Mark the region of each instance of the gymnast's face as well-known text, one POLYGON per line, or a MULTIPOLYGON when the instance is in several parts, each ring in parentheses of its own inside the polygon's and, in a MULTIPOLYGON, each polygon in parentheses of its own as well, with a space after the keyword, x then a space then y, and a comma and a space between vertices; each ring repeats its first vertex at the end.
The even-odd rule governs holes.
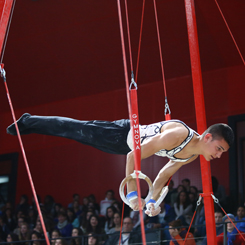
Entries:
POLYGON ((211 136, 213 135, 209 133, 204 136, 205 147, 204 145, 204 153, 203 155, 207 161, 208 161, 212 160, 216 158, 220 158, 223 153, 227 151, 228 151, 229 147, 228 143, 222 138, 218 139, 215 139, 211 136))

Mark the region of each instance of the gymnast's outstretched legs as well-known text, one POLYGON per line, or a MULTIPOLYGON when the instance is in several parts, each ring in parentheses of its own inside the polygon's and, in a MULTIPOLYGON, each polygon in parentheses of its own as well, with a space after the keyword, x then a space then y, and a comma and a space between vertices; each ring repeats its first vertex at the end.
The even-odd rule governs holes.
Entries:
MULTIPOLYGON (((130 124, 129 120, 124 119, 111 122, 107 121, 99 121, 95 120, 91 121, 82 121, 64 117, 50 116, 33 116, 27 113, 24 113, 17 122, 19 128, 20 134, 29 134, 33 133, 46 135, 57 136, 75 140, 83 144, 89 145, 101 150, 109 153, 120 154, 127 154, 130 150, 126 142, 128 132, 130 128, 130 124)), ((15 125, 14 123, 7 128, 7 133, 13 135, 17 135, 15 125)))

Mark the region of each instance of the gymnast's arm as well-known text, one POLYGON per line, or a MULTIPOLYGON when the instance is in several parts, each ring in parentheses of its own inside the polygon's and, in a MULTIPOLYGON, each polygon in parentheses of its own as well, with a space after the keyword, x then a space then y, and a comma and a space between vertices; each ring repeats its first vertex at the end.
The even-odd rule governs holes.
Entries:
MULTIPOLYGON (((160 170, 153 184, 153 189, 154 187, 152 198, 152 200, 153 198, 156 202, 160 196, 161 191, 171 176, 178 171, 179 168, 195 160, 195 159, 199 156, 197 155, 193 157, 188 161, 184 162, 175 162, 171 160, 160 170)), ((150 203, 147 211, 146 209, 146 214, 153 216, 157 215, 161 212, 160 208, 159 206, 156 210, 155 208, 153 202, 151 205, 150 203)))
MULTIPOLYGON (((141 159, 144 159, 154 154, 160 150, 163 149, 171 149, 175 147, 181 143, 185 138, 187 133, 187 130, 182 128, 183 127, 179 127, 177 128, 169 129, 160 134, 155 136, 150 139, 145 143, 141 145, 141 159)), ((132 150, 127 156, 126 171, 126 176, 130 175, 134 170, 134 154, 132 150)), ((132 192, 137 190, 136 182, 134 178, 128 182, 128 193, 132 192)), ((139 207, 135 207, 136 209, 139 207)))

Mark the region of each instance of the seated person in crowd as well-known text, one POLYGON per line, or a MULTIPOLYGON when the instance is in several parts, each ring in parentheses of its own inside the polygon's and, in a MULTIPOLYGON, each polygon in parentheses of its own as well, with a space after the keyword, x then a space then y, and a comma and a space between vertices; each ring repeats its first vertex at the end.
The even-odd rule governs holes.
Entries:
POLYGON ((106 211, 106 219, 104 227, 105 232, 108 233, 110 229, 114 227, 113 217, 117 210, 116 209, 114 206, 109 206, 106 211))
POLYGON ((91 234, 88 234, 88 245, 99 245, 99 240, 97 235, 93 233, 89 233, 91 234))
MULTIPOLYGON (((187 231, 185 228, 181 228, 182 224, 181 220, 176 220, 169 223, 169 232, 171 236, 171 238, 170 245, 180 245, 184 244, 185 239, 187 232, 187 231)), ((185 245, 196 245, 195 240, 192 233, 189 232, 186 240, 185 245)))
POLYGON ((108 190, 106 193, 105 199, 100 202, 100 215, 102 216, 106 216, 106 211, 108 207, 112 205, 113 201, 115 200, 114 195, 114 191, 112 190, 108 190))
MULTIPOLYGON (((122 234, 121 240, 120 244, 127 245, 135 243, 140 243, 141 241, 141 236, 139 232, 133 232, 133 223, 131 218, 129 217, 125 217, 123 221, 122 234)), ((116 232, 109 236, 109 237, 104 244, 105 245, 115 245, 119 243, 120 233, 121 232, 116 232)))
POLYGON ((182 184, 185 188, 188 193, 190 192, 190 182, 191 184, 190 179, 186 178, 182 180, 182 184))
POLYGON ((171 205, 171 198, 173 194, 177 193, 177 189, 175 188, 174 187, 174 181, 171 179, 168 186, 169 191, 168 192, 164 200, 165 200, 165 203, 171 205))
MULTIPOLYGON (((217 236, 221 234, 223 231, 223 223, 222 225, 223 212, 220 210, 216 210, 214 214, 215 216, 216 230, 216 234, 217 236)), ((205 237, 202 242, 201 244, 203 245, 207 245, 207 237, 205 237)))
POLYGON ((172 194, 171 197, 171 206, 174 206, 174 204, 177 200, 177 198, 180 192, 182 191, 186 191, 185 187, 182 185, 178 185, 177 190, 176 188, 177 191, 172 194))
POLYGON ((114 213, 113 217, 113 221, 114 225, 113 228, 110 229, 107 234, 111 234, 113 233, 121 230, 121 217, 120 213, 116 212, 117 213, 114 213))
POLYGON ((192 205, 190 202, 188 194, 186 191, 181 191, 178 196, 177 199, 177 200, 174 204, 174 208, 176 215, 176 219, 182 218, 180 219, 185 222, 183 225, 190 224, 191 219, 193 215, 192 209, 192 205))
POLYGON ((236 225, 236 226, 238 229, 239 230, 243 232, 245 232, 245 208, 244 206, 240 206, 239 208, 238 206, 237 212, 237 216, 235 217, 235 221, 239 221, 241 222, 237 222, 236 225))
POLYGON ((63 238, 64 237, 70 237, 72 232, 72 228, 73 228, 72 224, 68 222, 67 216, 66 212, 59 212, 58 217, 58 223, 56 227, 60 232, 63 238))
MULTIPOLYGON (((136 232, 136 228, 138 231, 138 227, 140 230, 141 225, 140 216, 140 212, 138 211, 130 210, 130 215, 129 215, 132 220, 133 224, 133 228, 136 232)), ((146 217, 146 215, 144 211, 143 213, 143 218, 145 221, 146 217)))
MULTIPOLYGON (((233 244, 234 245, 245 245, 245 241, 242 236, 243 235, 240 235, 234 226, 230 221, 227 216, 224 216, 222 220, 222 221, 227 223, 227 244, 229 245, 233 244)), ((222 233, 218 236, 217 237, 217 245, 223 245, 223 238, 224 234, 222 233)), ((235 220, 235 216, 232 214, 227 214, 232 221, 233 223, 235 220)))

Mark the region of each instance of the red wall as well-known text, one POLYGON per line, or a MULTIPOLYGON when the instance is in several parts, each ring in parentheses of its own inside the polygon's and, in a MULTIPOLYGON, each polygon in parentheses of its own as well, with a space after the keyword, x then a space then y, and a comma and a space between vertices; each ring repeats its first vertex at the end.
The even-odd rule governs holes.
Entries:
MULTIPOLYGON (((79 193, 82 197, 94 193, 99 201, 104 198, 104 194, 107 189, 114 189, 118 198, 118 190, 120 182, 124 178, 125 166, 125 156, 111 155, 63 138, 38 135, 27 135, 22 137, 27 157, 37 193, 43 198, 47 194, 53 195, 56 201, 66 205, 71 201, 73 193, 79 193)), ((208 125, 219 122, 227 123, 227 117, 231 115, 243 114, 245 110, 245 100, 244 95, 245 85, 244 81, 245 75, 245 70, 243 66, 203 73, 204 90, 208 125)), ((16 118, 25 112, 40 115, 60 115, 85 120, 93 119, 112 120, 128 117, 126 101, 126 94, 124 90, 118 90, 86 97, 80 97, 65 101, 58 101, 54 103, 31 107, 16 111, 16 118)), ((195 115, 191 77, 183 77, 167 81, 168 98, 173 117, 182 120, 195 129, 195 115)), ((153 82, 138 88, 140 120, 141 124, 164 120, 164 99, 162 87, 162 82, 153 82)), ((17 138, 6 134, 5 128, 13 122, 10 113, 0 114, 0 154, 15 152, 20 152, 20 149, 17 138)), ((182 168, 173 178, 177 186, 182 178, 190 178, 192 183, 201 189, 199 161, 197 160, 182 168)), ((212 162, 212 174, 216 176, 221 184, 225 186, 227 193, 229 193, 228 153, 221 158, 212 162)), ((21 194, 28 194, 31 198, 31 191, 23 160, 20 153, 19 161, 17 187, 17 202, 21 194)), ((142 161, 142 172, 146 174, 153 180, 160 168, 166 163, 167 159, 154 156, 142 161)))

